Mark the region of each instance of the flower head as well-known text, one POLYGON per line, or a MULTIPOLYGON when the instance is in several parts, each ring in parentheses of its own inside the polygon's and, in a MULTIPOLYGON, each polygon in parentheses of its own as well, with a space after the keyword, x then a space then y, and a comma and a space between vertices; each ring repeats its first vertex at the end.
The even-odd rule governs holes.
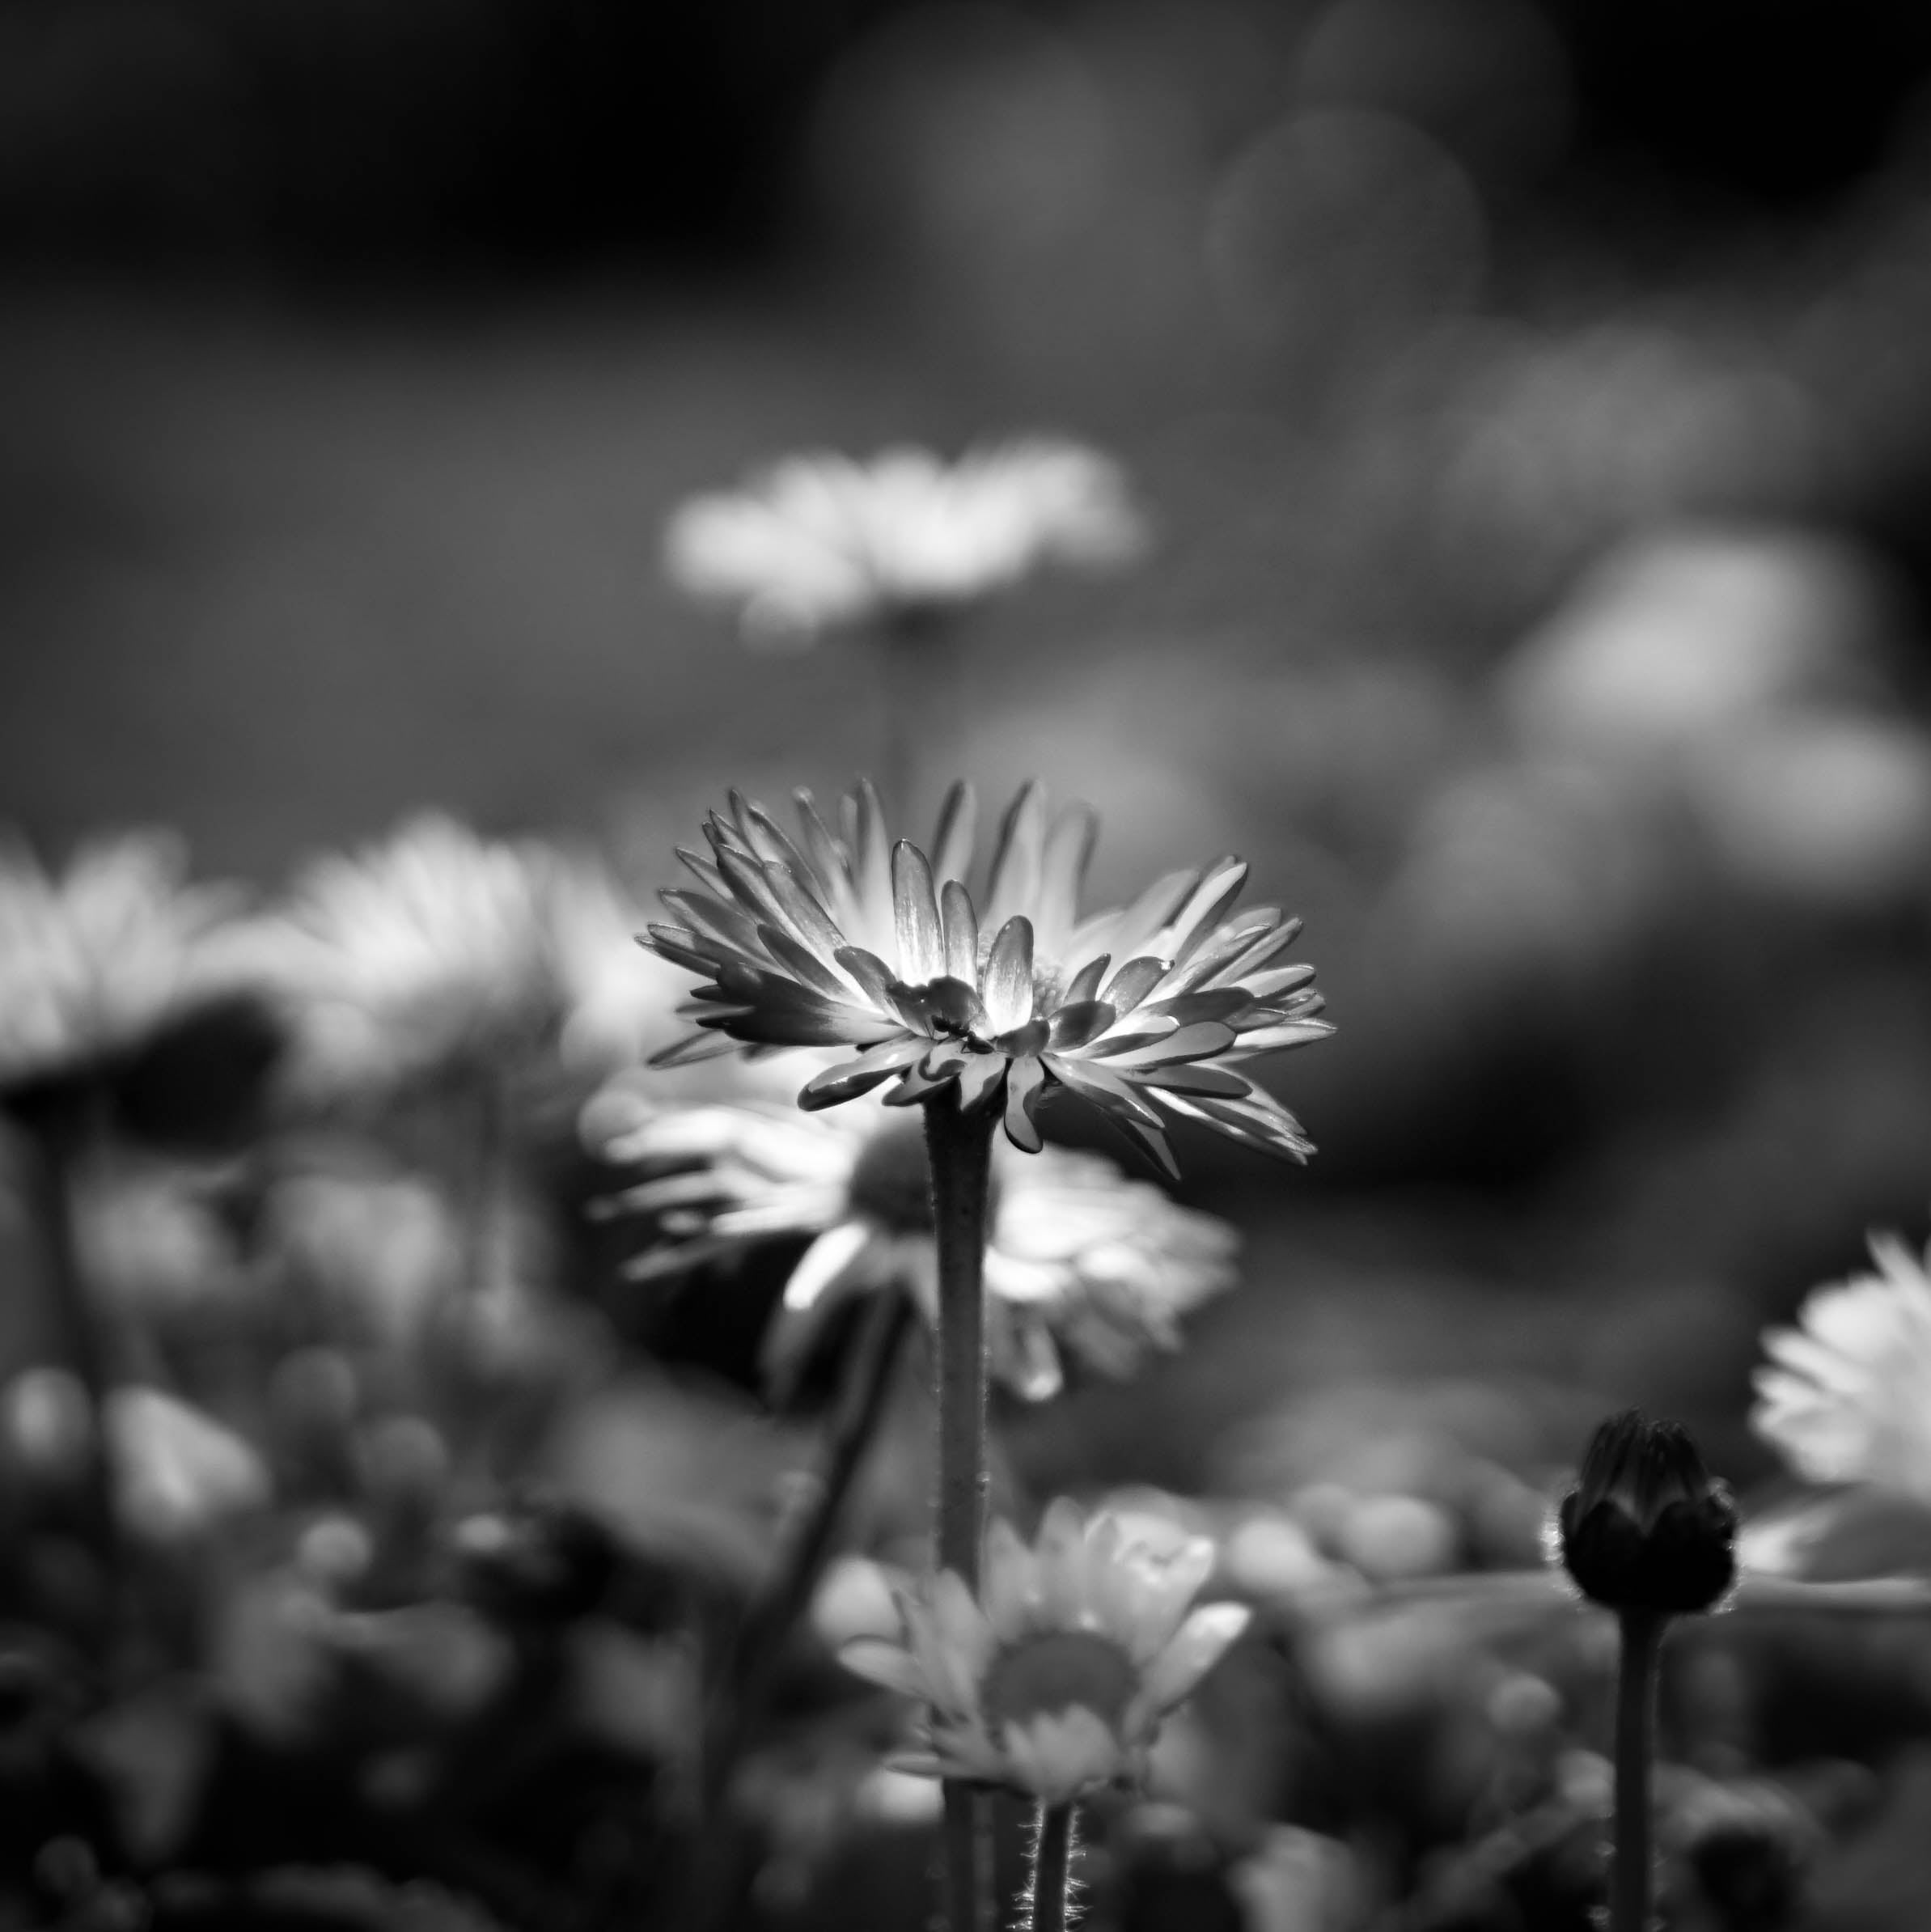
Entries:
MULTIPOLYGON (((636 1104, 602 1150, 610 1159, 684 1168, 630 1189, 625 1204, 663 1215, 671 1242, 633 1267, 637 1276, 667 1275, 779 1235, 813 1237, 794 1273, 766 1346, 767 1371, 781 1387, 808 1355, 828 1312, 845 1298, 870 1290, 910 1290, 930 1320, 937 1319, 937 1260, 923 1138, 917 1119, 866 1098, 835 1112, 809 1113, 770 1104, 660 1108, 636 1104)), ((993 1370, 1033 1400, 1055 1394, 1063 1379, 1057 1340, 1103 1374, 1127 1375, 1150 1349, 1177 1347, 1179 1316, 1231 1284, 1236 1236, 1217 1218, 1179 1207, 1150 1184, 1129 1180, 1105 1158, 1048 1147, 1034 1161, 997 1150, 985 1274, 993 1370)))
POLYGON ((1131 558, 1143 537, 1117 464, 1073 442, 1035 438, 970 451, 951 466, 920 448, 891 448, 865 464, 831 453, 790 458, 752 479, 741 492, 695 498, 675 513, 665 533, 666 564, 675 582, 692 595, 736 604, 752 642, 795 646, 828 626, 872 622, 904 625, 977 601, 1008 587, 1048 561, 1099 568, 1131 558))
POLYGON ((899 1638, 858 1638, 840 1651, 848 1669, 928 1704, 928 1753, 908 1763, 923 1773, 1004 1785, 1058 1804, 1140 1778, 1163 1717, 1187 1697, 1247 1626, 1247 1608, 1224 1603, 1189 1610, 1215 1559, 1211 1540, 1191 1537, 1160 1551, 1129 1536, 1114 1516, 1086 1519, 1063 1498, 1048 1508, 1035 1544, 1029 1548, 1004 1520, 994 1520, 986 1538, 983 1582, 976 1597, 955 1571, 942 1572, 926 1591, 899 1591, 899 1638))
POLYGON ((656 951, 705 977, 686 1010, 701 1031, 658 1059, 665 1066, 726 1049, 717 1035, 749 1044, 860 1047, 859 1055, 813 1078, 798 1097, 806 1108, 828 1107, 889 1083, 888 1104, 912 1104, 953 1086, 965 1109, 1002 1104, 1006 1137, 1027 1153, 1043 1145, 1035 1116, 1046 1092, 1063 1088, 1095 1104, 1172 1174, 1178 1173, 1162 1130, 1172 1120, 1194 1122, 1295 1160, 1312 1150, 1292 1115, 1242 1070, 1247 1061, 1327 1034, 1311 967, 1281 963, 1300 924, 1271 906, 1233 912, 1247 867, 1237 858, 1164 876, 1129 906, 1078 918, 1077 897, 1096 829, 1091 813, 1074 807, 1049 820, 1043 791, 1029 784, 1006 813, 987 881, 976 900, 964 883, 972 859, 975 809, 970 787, 955 786, 945 803, 930 858, 906 840, 889 845, 877 794, 863 782, 845 801, 839 833, 828 828, 807 794, 798 794, 802 843, 794 842, 762 809, 733 794, 730 817, 713 814, 705 828, 713 858, 680 851, 697 885, 662 895, 685 924, 650 928, 656 951))
POLYGON ((559 1021, 563 998, 547 935, 546 892, 554 858, 538 846, 485 841, 449 816, 428 813, 404 824, 385 842, 354 855, 319 858, 297 882, 290 905, 273 938, 282 967, 300 993, 304 1010, 297 1076, 325 1088, 396 1085, 461 1057, 529 1041, 559 1021))
POLYGON ((1756 1371, 1752 1426, 1804 1477, 1819 1481, 1867 1482, 1931 1502, 1931 1252, 1920 1261, 1895 1236, 1878 1236, 1870 1243, 1877 1271, 1813 1291, 1801 1307, 1798 1328, 1770 1331, 1764 1340, 1769 1362, 1756 1371))
POLYGON ((138 1046, 161 1026, 216 988, 222 971, 220 941, 236 908, 236 895, 228 888, 188 883, 185 848, 169 835, 148 832, 82 847, 57 879, 44 869, 22 843, 0 840, 0 1090, 11 1091, 84 1071, 138 1046))
POLYGON ((1577 1586, 1590 1599, 1615 1609, 1675 1613, 1709 1610, 1726 1593, 1734 1579, 1738 1515, 1726 1485, 1709 1476, 1692 1440, 1679 1424, 1648 1421, 1637 1411, 1625 1411, 1602 1422, 1588 1445, 1576 1489, 1563 1499, 1558 1517, 1560 1559, 1577 1586))

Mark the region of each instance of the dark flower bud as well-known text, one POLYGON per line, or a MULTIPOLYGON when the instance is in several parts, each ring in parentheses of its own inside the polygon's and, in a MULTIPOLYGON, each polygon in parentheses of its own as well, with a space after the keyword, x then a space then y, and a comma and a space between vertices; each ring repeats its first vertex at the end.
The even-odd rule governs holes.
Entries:
POLYGON ((1577 1587, 1591 1599, 1619 1611, 1678 1613, 1709 1611, 1734 1582, 1737 1514, 1726 1486, 1709 1476, 1692 1439, 1680 1426, 1626 1410, 1599 1426, 1586 1452, 1577 1488, 1561 1502, 1558 1519, 1561 1561, 1577 1587))

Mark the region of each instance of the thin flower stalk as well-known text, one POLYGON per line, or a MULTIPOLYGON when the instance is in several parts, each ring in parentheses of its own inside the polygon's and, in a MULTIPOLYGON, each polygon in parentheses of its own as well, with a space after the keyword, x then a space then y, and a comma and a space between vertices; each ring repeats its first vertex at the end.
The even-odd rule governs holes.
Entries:
POLYGON ((1040 1803, 1036 1810, 1030 1879, 1023 1923, 1026 1932, 1065 1932, 1071 1921, 1071 1862, 1076 1841, 1076 1806, 1072 1803, 1040 1803))
MULTIPOLYGON (((988 1363, 983 1284, 993 1119, 989 1112, 970 1115, 961 1108, 956 1090, 946 1087, 927 1099, 925 1112, 938 1256, 937 1343, 938 1480, 934 1568, 956 1572, 971 1590, 978 1588, 989 1481, 987 1449, 988 1363)), ((962 1780, 947 1779, 943 1788, 943 1884, 947 1921, 954 1932, 976 1932, 991 1909, 989 1812, 984 1799, 962 1780)))
POLYGON ((1610 1880, 1610 1932, 1651 1932, 1654 1867, 1652 1783, 1658 1653, 1666 1617, 1656 1612, 1632 1609, 1620 1614, 1613 1774, 1614 1832, 1610 1880))

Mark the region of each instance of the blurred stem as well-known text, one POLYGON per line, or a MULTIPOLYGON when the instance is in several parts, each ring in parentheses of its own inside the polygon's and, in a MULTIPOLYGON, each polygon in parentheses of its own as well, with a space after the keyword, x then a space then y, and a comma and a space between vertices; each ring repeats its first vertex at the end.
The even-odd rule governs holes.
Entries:
POLYGON ((1658 1650, 1666 1619, 1651 1612, 1625 1611, 1620 1615, 1620 1650, 1616 1720, 1614 1781, 1615 1824, 1610 1892, 1610 1932, 1650 1932, 1653 1873, 1651 1779, 1658 1650))
POLYGON ((89 1425, 82 1503, 84 1532, 100 1566, 104 1598, 104 1628, 111 1630, 119 1599, 122 1555, 115 1498, 113 1451, 108 1429, 107 1349, 78 1251, 76 1179, 84 1149, 95 1136, 91 1097, 39 1125, 31 1136, 30 1167, 35 1216, 41 1232, 62 1352, 87 1398, 89 1425))
POLYGON ((1036 1812, 1027 1923, 1030 1932, 1064 1932, 1068 1924, 1071 1859, 1075 1841, 1073 1803, 1052 1804, 1041 1801, 1036 1812))
POLYGON ((748 1866, 725 1827, 722 1809, 732 1771, 765 1707, 786 1636, 809 1604, 829 1552, 848 1495, 883 1420, 914 1312, 911 1294, 896 1287, 877 1294, 853 1349, 828 1441, 824 1472, 815 1498, 740 1625, 725 1669, 712 1688, 703 1746, 701 1824, 703 1831, 683 1921, 697 1932, 722 1921, 735 1900, 734 1879, 748 1875, 748 1866))
POLYGON ((785 1638, 808 1605, 822 1571, 849 1491, 883 1415, 913 1311, 910 1295, 896 1289, 876 1294, 850 1360, 818 1493, 762 1591, 747 1611, 735 1644, 705 1758, 706 1816, 712 1815, 744 1739, 760 1715, 785 1638))
POLYGON ((499 1195, 506 1170, 509 1137, 508 1104, 502 1076, 493 1066, 480 1067, 471 1086, 472 1139, 468 1184, 468 1213, 461 1292, 466 1297, 479 1296, 489 1285, 499 1220, 499 1195))
POLYGON ((944 770, 954 761, 957 750, 945 739, 963 714, 963 628, 957 612, 913 608, 890 616, 873 632, 884 715, 879 784, 883 798, 902 816, 910 809, 917 764, 944 770))
MULTIPOLYGON (((925 1116, 938 1256, 938 1486, 935 1568, 955 1571, 976 1594, 978 1587, 987 1485, 987 1371, 983 1282, 992 1140, 996 1117, 990 1108, 963 1114, 955 1087, 949 1086, 925 1103, 925 1116)), ((981 1932, 992 1921, 990 1820, 985 1799, 962 1782, 948 1779, 944 1785, 943 1899, 950 1932, 981 1932)))

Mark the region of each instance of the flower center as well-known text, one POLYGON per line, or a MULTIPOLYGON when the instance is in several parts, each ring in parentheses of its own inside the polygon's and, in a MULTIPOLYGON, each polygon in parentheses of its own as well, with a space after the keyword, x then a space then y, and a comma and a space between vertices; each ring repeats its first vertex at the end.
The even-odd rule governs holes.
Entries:
POLYGON ((1023 1723, 1040 1714, 1057 1714, 1076 1705, 1092 1711, 1117 1732, 1139 1682, 1130 1659, 1112 1641, 1091 1631, 1051 1631, 1022 1640, 995 1656, 982 1684, 981 1701, 996 1735, 1006 1722, 1023 1723))

